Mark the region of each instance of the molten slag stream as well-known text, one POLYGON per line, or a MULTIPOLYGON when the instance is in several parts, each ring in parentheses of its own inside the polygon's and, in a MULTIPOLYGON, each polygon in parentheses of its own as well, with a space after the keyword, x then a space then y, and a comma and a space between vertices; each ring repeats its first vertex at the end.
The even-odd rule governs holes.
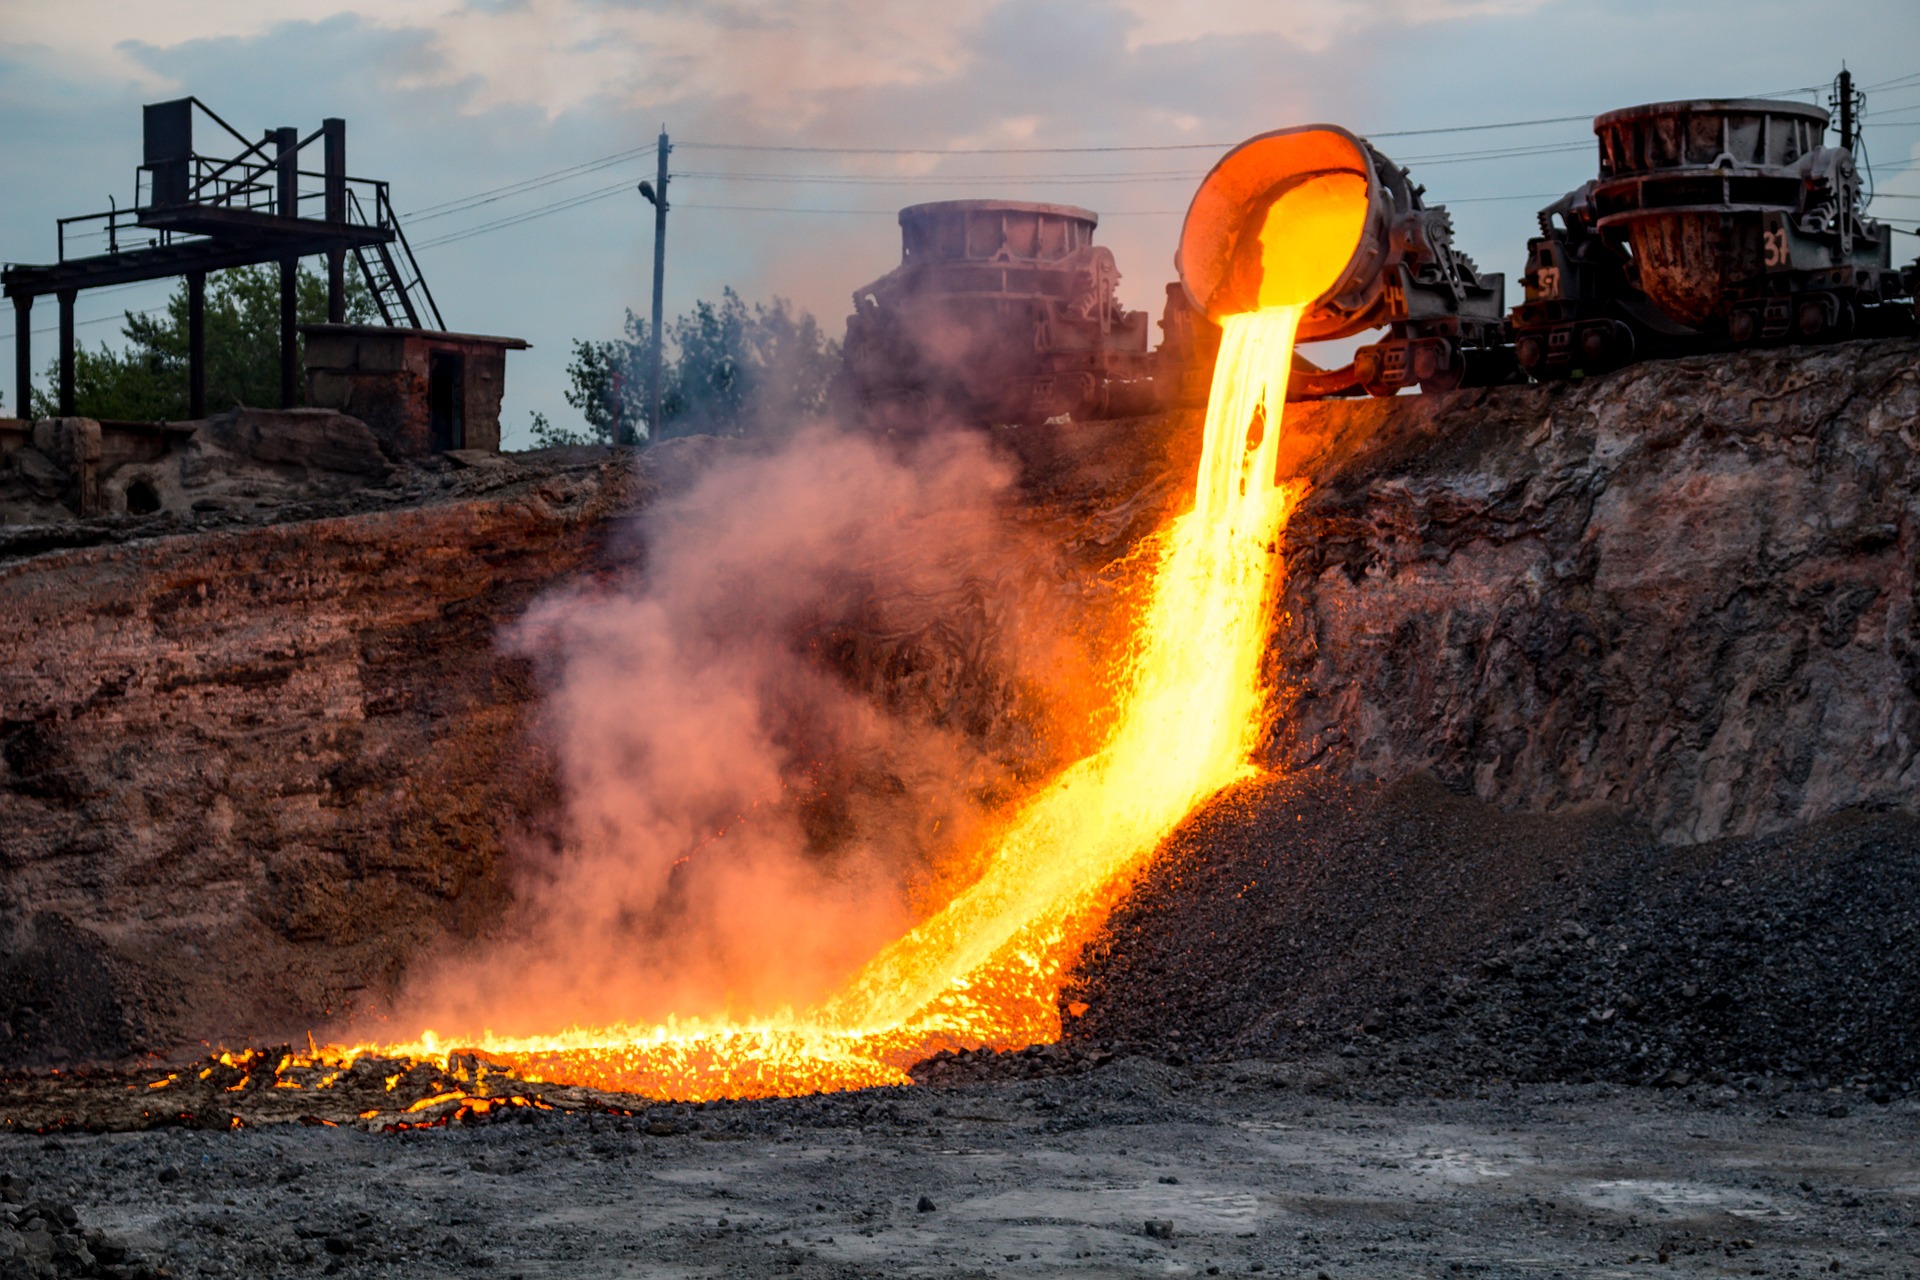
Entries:
POLYGON ((1059 1038, 1056 994, 1067 966, 1152 851, 1197 805, 1252 770, 1247 759, 1263 724, 1260 667, 1280 537, 1297 493, 1275 482, 1288 369, 1301 307, 1286 305, 1228 318, 1210 393, 1195 505, 1164 533, 1112 736, 1103 749, 1066 769, 1018 809, 994 837, 995 850, 981 879, 872 959, 843 989, 813 1009, 757 1023, 694 1019, 565 1031, 546 1036, 441 1038, 430 1032, 411 1044, 377 1046, 382 1054, 424 1057, 468 1048, 528 1079, 687 1099, 780 1095, 908 1082, 906 1067, 943 1048, 1012 1047, 1059 1038))
POLYGON ((658 1025, 618 1025, 523 1037, 423 1035, 414 1043, 358 1046, 345 1052, 425 1058, 470 1049, 524 1079, 695 1100, 792 1094, 908 1082, 907 1067, 943 1048, 1016 1047, 1059 1038, 1057 995, 1065 970, 1155 847, 1200 803, 1252 771, 1248 759, 1264 722, 1260 669, 1280 538, 1299 491, 1276 481, 1287 378, 1303 306, 1333 285, 1355 251, 1366 210, 1365 182, 1350 175, 1328 173, 1294 184, 1268 208, 1259 236, 1263 276, 1258 311, 1228 317, 1210 392, 1194 507, 1164 531, 1110 739, 1102 749, 1063 771, 997 828, 982 878, 875 957, 838 992, 814 1008, 765 1020, 673 1019, 658 1025))

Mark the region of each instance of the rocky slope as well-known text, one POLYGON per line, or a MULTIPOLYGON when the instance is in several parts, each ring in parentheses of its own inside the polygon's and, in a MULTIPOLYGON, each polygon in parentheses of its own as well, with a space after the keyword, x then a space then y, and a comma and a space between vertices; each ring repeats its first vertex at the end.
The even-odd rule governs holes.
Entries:
POLYGON ((1286 545, 1288 579, 1271 655, 1282 692, 1267 757, 1278 768, 1322 763, 1354 778, 1391 779, 1430 769, 1453 787, 1511 809, 1557 811, 1604 803, 1638 816, 1669 843, 1775 831, 1856 806, 1915 806, 1920 789, 1920 620, 1914 609, 1915 559, 1920 550, 1920 341, 1905 339, 1647 364, 1581 384, 1315 406, 1289 416, 1315 489, 1295 518, 1286 545))
MULTIPOLYGON (((1498 1015, 1554 1037, 1561 1013, 1619 1011, 1616 988, 1658 1010, 1667 984, 1764 1006, 1733 981, 1744 963, 1810 972, 1854 947, 1889 947, 1874 980, 1897 994, 1914 986, 1908 934, 1874 932, 1877 907, 1814 946, 1845 903, 1904 892, 1915 781, 1914 458, 1920 343, 1900 341, 1644 366, 1585 384, 1293 407, 1284 465, 1314 486, 1294 519, 1270 657, 1279 691, 1265 760, 1294 780, 1254 795, 1241 826, 1204 814, 1174 844, 1089 962, 1087 1037, 1137 1041, 1159 1025, 1266 1052, 1302 1034, 1351 1035, 1375 1009, 1445 1005, 1447 983, 1563 927, 1620 918, 1630 948, 1685 930, 1701 902, 1630 891, 1704 841, 1701 886, 1766 881, 1786 923, 1767 938, 1713 951, 1715 970, 1687 981, 1570 967, 1528 982, 1540 1013, 1498 1015), (1862 808, 1884 810, 1871 843, 1823 825, 1802 865, 1795 832, 1862 808), (1326 922, 1311 940, 1290 923, 1296 911, 1326 922), (1744 870, 1764 853, 1786 878, 1744 870)), ((402 467, 294 505, 127 516, 9 529, 0 550, 0 898, 0 1064, 105 1057, 227 1035, 289 1039, 384 988, 415 956, 490 925, 506 899, 510 844, 550 822, 556 796, 549 758, 529 727, 539 691, 528 666, 496 648, 497 632, 551 582, 599 568, 612 517, 634 509, 632 473, 604 452, 402 467)), ((1184 503, 1199 439, 1195 415, 1000 434, 1020 470, 1014 515, 1063 552, 1039 574, 1085 622, 1088 654, 1110 653, 1139 564, 1128 553, 1184 503)), ((960 727, 1015 785, 1063 747, 995 724, 992 709, 1019 704, 979 627, 1030 609, 979 598, 980 573, 953 593, 821 620, 813 650, 842 677, 898 711, 960 727)), ((1853 1045, 1895 1073, 1912 1037, 1881 1005, 1814 982, 1747 1026, 1771 1036, 1829 997, 1889 1025, 1889 1040, 1853 1045)), ((650 453, 645 484, 674 484, 732 446, 691 441, 650 453)), ((1622 1050, 1646 1069, 1703 1061, 1678 1032, 1622 1050)), ((1528 1070, 1580 1074, 1598 1059, 1543 1056, 1528 1070)), ((1669 976, 1712 958, 1676 951, 1654 965, 1669 976)))
POLYGON ((1920 819, 1903 812, 1844 814, 1786 832, 1675 848, 1619 814, 1511 815, 1424 778, 1356 786, 1310 771, 1229 791, 1169 842, 1083 959, 1075 985, 1063 995, 1070 1046, 1088 1053, 1132 1049, 1208 1058, 1336 1053, 1356 1083, 1411 1076, 1425 1086, 1455 1092, 1498 1080, 1688 1084, 1763 1079, 1884 1100, 1920 1089, 1920 819))
POLYGON ((522 735, 523 710, 535 694, 524 662, 496 651, 496 630, 545 585, 589 561, 611 515, 630 503, 630 470, 600 454, 430 472, 354 499, 359 515, 281 508, 249 521, 210 512, 205 533, 167 514, 39 528, 40 541, 70 546, 0 564, 0 826, 0 1060, 16 1062, 106 1057, 244 1030, 296 1032, 390 973, 423 942, 471 931, 500 900, 502 844, 551 791, 541 754, 522 735))
POLYGON ((1339 1051, 1357 1080, 1410 1074, 1448 1089, 1499 1078, 1716 1084, 1766 1076, 1882 1101, 1920 1088, 1920 795, 1915 786, 1920 654, 1913 604, 1919 488, 1920 343, 1902 341, 1646 365, 1586 384, 1291 410, 1295 467, 1315 484, 1293 520, 1271 658, 1279 691, 1267 747, 1280 776, 1224 795, 1172 839, 1089 951, 1063 1003, 1070 1042, 1085 1052, 1135 1045, 1200 1056, 1339 1051))
MULTIPOLYGON (((646 562, 632 516, 739 450, 733 442, 690 438, 647 451, 638 471, 605 448, 400 465, 368 484, 291 503, 9 526, 0 539, 0 705, 0 1065, 62 1063, 219 1040, 292 1042, 383 996, 411 961, 495 926, 512 890, 512 848, 553 832, 559 796, 550 744, 539 733, 540 678, 527 661, 500 651, 499 635, 543 590, 594 575, 612 582, 646 562)), ((1127 576, 1108 569, 1181 502, 1191 461, 1186 434, 1098 425, 1020 442, 1022 485, 1006 497, 1033 532, 1010 544, 1045 549, 1031 564, 960 567, 949 581, 910 577, 885 600, 850 589, 791 642, 898 717, 948 727, 972 744, 982 787, 1008 789, 1057 765, 1061 742, 1032 719, 995 627, 1022 628, 1059 609, 1102 617, 1127 576)), ((892 796, 893 779, 816 760, 806 797, 829 840, 863 787, 892 796)))

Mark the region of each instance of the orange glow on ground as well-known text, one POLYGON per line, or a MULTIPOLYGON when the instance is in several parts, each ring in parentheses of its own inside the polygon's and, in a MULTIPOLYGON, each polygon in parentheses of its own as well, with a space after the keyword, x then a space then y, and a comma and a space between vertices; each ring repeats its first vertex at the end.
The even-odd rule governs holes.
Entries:
POLYGON ((979 879, 877 955, 838 992, 815 1007, 760 1021, 670 1020, 660 1024, 557 1029, 551 1035, 445 1040, 428 1031, 412 1042, 345 1050, 441 1059, 454 1050, 474 1051, 523 1079, 689 1099, 768 1096, 908 1083, 907 1067, 941 1049, 1012 1048, 1059 1038, 1057 993, 1067 968, 1155 848, 1197 805, 1252 771, 1248 759, 1264 724, 1260 669, 1281 535, 1300 491, 1275 481, 1290 355, 1303 306, 1344 267, 1358 228, 1325 255, 1302 254, 1303 237, 1336 236, 1351 204, 1336 177, 1305 184, 1275 206, 1268 256, 1300 254, 1306 265, 1271 273, 1277 290, 1298 289, 1286 303, 1228 318, 1210 396, 1194 507, 1163 531, 1111 736, 1102 749, 1062 771, 999 825, 979 879))

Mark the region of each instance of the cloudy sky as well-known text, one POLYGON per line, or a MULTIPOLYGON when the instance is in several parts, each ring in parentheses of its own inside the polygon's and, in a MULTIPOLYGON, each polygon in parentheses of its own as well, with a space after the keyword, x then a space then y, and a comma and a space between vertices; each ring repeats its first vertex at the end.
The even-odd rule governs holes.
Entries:
MULTIPOLYGON (((193 93, 246 131, 346 117, 351 171, 386 178, 451 328, 527 337, 535 350, 511 358, 505 414, 509 446, 523 441, 531 412, 571 422, 562 394, 569 340, 614 335, 626 306, 645 310, 651 259, 651 213, 634 192, 662 124, 676 141, 667 287, 669 315, 731 284, 750 300, 786 295, 840 332, 851 291, 898 261, 897 208, 917 201, 982 195, 1072 202, 1101 212, 1100 240, 1115 248, 1128 304, 1158 311, 1186 198, 1220 149, 1256 131, 1327 120, 1370 135, 1452 209, 1461 242, 1487 268, 1517 275, 1535 209, 1593 172, 1588 114, 1652 99, 1792 92, 1829 81, 1844 59, 1870 93, 1867 139, 1883 195, 1874 212, 1912 228, 1920 214, 1920 5, 1911 0, 1856 0, 1839 11, 1798 0, 1488 0, 574 0, 0 0, 0 260, 36 262, 55 256, 54 219, 132 198, 142 103, 193 93)), ((120 311, 159 305, 166 284, 81 296, 80 332, 89 344, 113 338, 120 311)), ((51 334, 36 337, 36 364, 53 352, 51 334)), ((35 309, 35 329, 54 324, 49 304, 35 309)))

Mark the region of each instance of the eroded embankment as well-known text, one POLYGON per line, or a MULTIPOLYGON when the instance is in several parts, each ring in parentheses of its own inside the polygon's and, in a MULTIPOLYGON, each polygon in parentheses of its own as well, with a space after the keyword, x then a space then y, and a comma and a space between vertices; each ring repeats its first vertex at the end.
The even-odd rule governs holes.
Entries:
POLYGON ((1411 1073, 1442 1082, 1495 1078, 1665 1080, 1778 1073, 1878 1090, 1920 1087, 1920 637, 1913 602, 1920 516, 1920 343, 1902 341, 1644 365, 1588 384, 1308 407, 1291 418, 1317 485, 1291 525, 1287 586, 1270 653, 1279 691, 1266 761, 1286 776, 1225 795, 1172 840, 1084 962, 1068 1034, 1085 1045, 1173 1044, 1190 1053, 1296 1053, 1338 1044, 1360 1074, 1411 1073))
MULTIPOLYGON (((1712 1065, 1687 1040, 1635 1034, 1634 1008, 1667 1009, 1714 1044, 1822 1032, 1821 1006, 1887 1036, 1835 1035, 1814 1065, 1870 1056, 1892 1073, 1913 1042, 1896 1008, 1848 991, 1913 991, 1912 929, 1897 912, 1913 794, 1916 343, 1894 342, 1645 366, 1583 385, 1291 407, 1284 465, 1316 478, 1295 520, 1270 659, 1281 690, 1265 762, 1306 776, 1233 794, 1178 835, 1097 950, 1079 993, 1092 1007, 1080 1037, 1271 1050, 1454 1010, 1448 984, 1478 972, 1514 991, 1482 1005, 1434 1060, 1579 1075, 1601 1059, 1500 1040, 1516 1020, 1534 1044, 1589 1016, 1611 1065, 1712 1065), (1376 787, 1429 773, 1490 809, 1432 790, 1376 787), (1675 845, 1744 832, 1761 843, 1702 848, 1697 868, 1675 845), (1797 845, 1803 827, 1860 805, 1891 812, 1826 825, 1797 845), (1763 1012, 1769 983, 1792 994, 1794 1011, 1763 1012), (1832 973, 1840 986, 1785 983, 1800 972, 1832 973), (1885 959, 1849 972, 1846 957, 1869 946, 1885 959)), ((382 992, 413 958, 497 920, 510 841, 549 822, 556 799, 549 762, 528 729, 539 691, 527 665, 497 648, 498 633, 545 587, 596 563, 610 516, 632 505, 625 471, 582 460, 429 506, 51 552, 0 567, 0 762, 0 1062, 69 1062, 229 1035, 278 1044, 382 992)), ((1013 511, 1063 546, 1056 589, 1089 619, 1111 614, 1133 548, 1190 493, 1196 418, 1002 433, 1022 471, 1013 511)), ((835 620, 816 651, 857 687, 963 729, 1014 782, 1046 768, 1048 749, 995 721, 1010 691, 977 661, 997 609, 971 589, 888 611, 883 635, 835 620)))
POLYGON ((1311 771, 1247 785, 1223 796, 1174 837, 1086 955, 1066 999, 1085 1012, 1066 1020, 1070 1044, 1089 1053, 1135 1050, 1206 1058, 1340 1053, 1340 1069, 1361 1087, 1402 1080, 1453 1093, 1501 1080, 1714 1083, 1769 1077, 1888 1096, 1920 1089, 1920 820, 1905 812, 1848 812, 1790 831, 1675 848, 1618 813, 1512 815, 1420 776, 1389 785, 1348 783, 1311 771))
MULTIPOLYGON (((513 848, 551 834, 560 800, 550 747, 536 729, 543 686, 533 664, 502 646, 501 636, 542 592, 645 562, 628 516, 739 446, 696 438, 649 451, 637 477, 602 450, 512 458, 457 473, 430 492, 368 490, 351 515, 223 525, 201 534, 116 520, 60 530, 65 548, 0 564, 0 771, 0 1065, 65 1063, 212 1041, 297 1044, 386 995, 410 963, 494 928, 512 889, 513 848)), ((900 717, 943 727, 972 745, 986 787, 1014 791, 1058 764, 1057 745, 1013 713, 1023 699, 993 637, 1026 615, 1035 589, 1089 620, 1107 616, 1129 573, 1124 556, 1190 492, 1197 423, 1102 424, 1009 443, 1022 460, 1008 513, 1065 553, 1036 566, 990 566, 879 601, 851 591, 792 644, 900 717)), ((805 779, 808 828, 830 843, 860 807, 850 788, 888 789, 890 778, 828 769, 805 779)))
POLYGON ((0 566, 0 908, 0 1061, 93 1059, 251 1030, 293 1033, 386 979, 421 945, 474 930, 501 902, 503 844, 515 827, 536 821, 553 788, 545 760, 517 731, 535 691, 525 661, 498 652, 495 632, 547 584, 589 561, 606 518, 630 501, 625 466, 593 461, 526 467, 422 506, 50 552, 0 566))
POLYGON ((1648 364, 1580 384, 1310 407, 1291 422, 1321 444, 1315 492, 1295 517, 1273 659, 1283 692, 1266 757, 1279 769, 1324 762, 1347 776, 1391 780, 1423 769, 1508 810, 1557 811, 1603 802, 1638 816, 1663 840, 1682 843, 1780 830, 1859 805, 1913 807, 1920 796, 1920 619, 1913 606, 1920 514, 1920 342, 1906 339, 1648 364))

